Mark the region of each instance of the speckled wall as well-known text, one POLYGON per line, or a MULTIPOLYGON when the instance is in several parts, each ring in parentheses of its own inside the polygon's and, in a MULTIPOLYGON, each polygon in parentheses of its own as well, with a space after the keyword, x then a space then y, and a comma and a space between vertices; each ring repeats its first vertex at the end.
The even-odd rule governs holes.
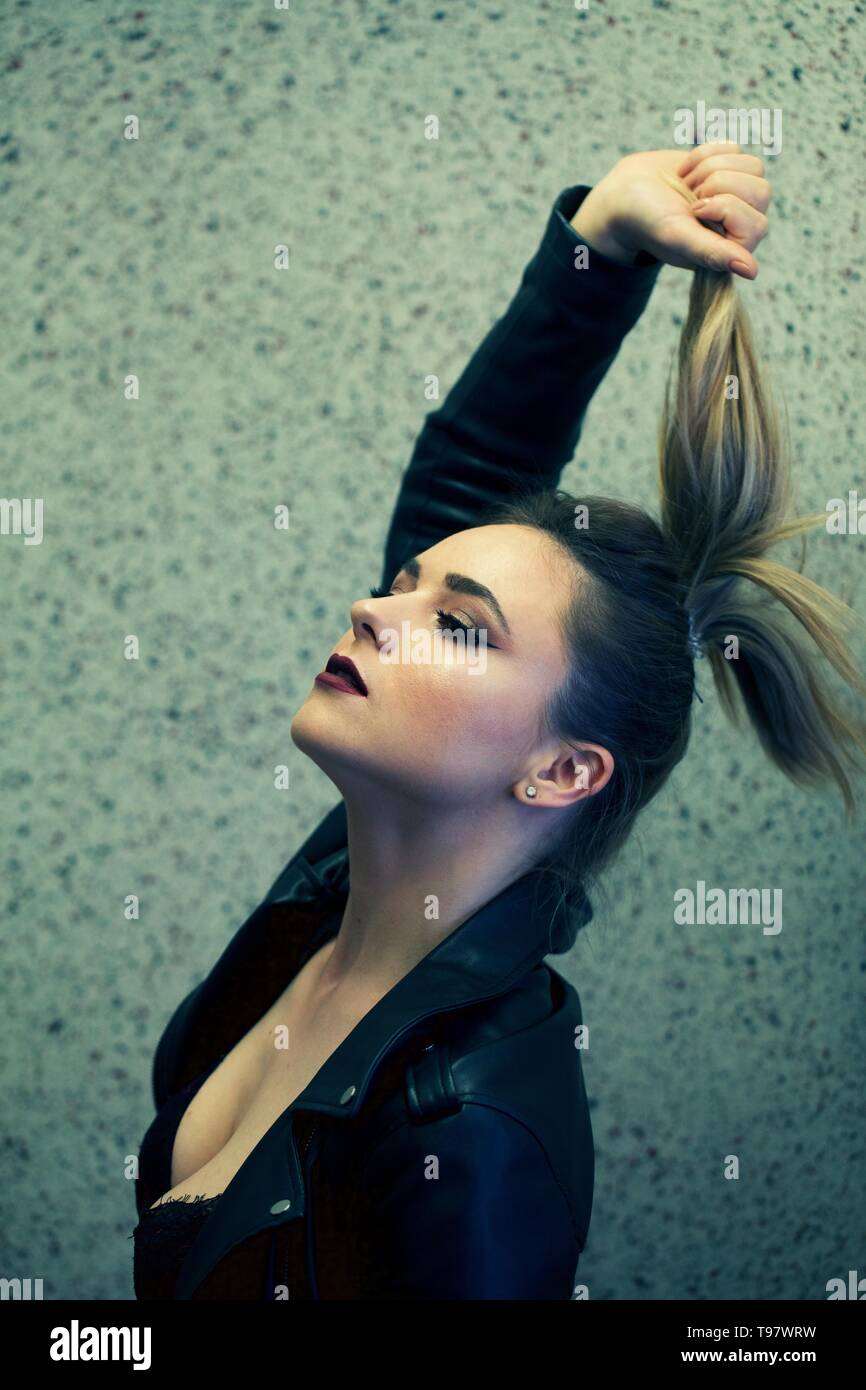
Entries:
MULTIPOLYGON (((152 1116, 150 1070, 154 1046, 175 1004, 206 972, 293 851, 336 799, 332 783, 290 743, 289 722, 348 620, 348 605, 377 581, 390 508, 425 412, 424 375, 438 373, 446 390, 514 290, 563 186, 597 181, 623 152, 672 144, 673 110, 699 101, 782 109, 784 149, 766 164, 776 194, 758 281, 741 285, 770 374, 787 403, 802 511, 863 488, 862 76, 853 54, 863 39, 863 5, 781 4, 711 7, 672 0, 527 0, 522 4, 343 0, 124 5, 5 2, 1 15, 2 495, 45 499, 42 544, 1 536, 3 909, 1 1274, 44 1278, 45 1298, 131 1298, 132 1185, 123 1171, 152 1116), (274 244, 290 247, 290 273, 274 271, 274 244), (274 790, 273 767, 290 765, 290 792, 274 790), (290 532, 273 529, 278 503, 291 507, 290 532), (424 116, 439 114, 440 139, 425 139, 424 116), (126 920, 124 898, 140 895, 140 919, 126 920), (123 138, 128 115, 139 116, 140 139, 123 138), (127 635, 138 635, 140 659, 124 659, 127 635), (140 399, 125 399, 128 375, 139 377, 140 399)), ((594 1299, 824 1299, 827 1280, 866 1267, 864 1236, 864 822, 848 825, 834 795, 796 791, 763 758, 750 734, 727 725, 706 680, 691 750, 609 879, 609 901, 559 968, 577 985, 592 1038, 585 1064, 597 1149, 596 1205, 580 1275, 594 1299), (784 888, 784 928, 675 926, 672 893, 695 882, 784 888), (725 1181, 723 1159, 739 1154, 740 1180, 725 1181)), ((592 406, 565 486, 588 485, 654 505, 656 419, 689 288, 688 273, 668 268, 592 406)), ((865 536, 816 534, 808 546, 807 573, 862 606, 865 536)))

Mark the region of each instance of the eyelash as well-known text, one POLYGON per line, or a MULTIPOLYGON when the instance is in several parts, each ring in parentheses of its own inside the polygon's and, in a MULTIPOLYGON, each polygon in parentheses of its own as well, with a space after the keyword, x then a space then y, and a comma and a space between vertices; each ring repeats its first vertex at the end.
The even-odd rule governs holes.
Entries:
MULTIPOLYGON (((436 608, 437 625, 440 629, 449 630, 461 630, 467 633, 476 629, 474 624, 467 624, 461 621, 455 614, 447 612, 440 608, 436 608)), ((374 598, 383 598, 395 595, 391 591, 377 586, 370 589, 370 596, 374 598)), ((485 646, 495 648, 494 644, 488 641, 485 646)))

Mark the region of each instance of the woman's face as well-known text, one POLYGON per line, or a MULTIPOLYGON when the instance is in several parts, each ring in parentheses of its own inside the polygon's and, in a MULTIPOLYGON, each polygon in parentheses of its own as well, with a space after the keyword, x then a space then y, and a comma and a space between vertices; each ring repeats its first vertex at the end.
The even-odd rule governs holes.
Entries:
POLYGON ((369 691, 365 698, 316 681, 291 724, 291 738, 344 792, 377 786, 419 802, 457 807, 509 795, 516 781, 534 776, 556 749, 542 721, 544 702, 565 678, 567 666, 558 617, 572 598, 573 566, 555 543, 536 528, 499 523, 458 532, 421 553, 393 579, 390 596, 358 599, 351 607, 352 627, 322 657, 322 671, 334 651, 352 659, 369 691), (471 631, 453 641, 440 627, 437 608, 463 621, 471 631), (465 579, 474 580, 475 593, 453 589, 465 579), (480 586, 491 592, 493 601, 480 594, 480 586))

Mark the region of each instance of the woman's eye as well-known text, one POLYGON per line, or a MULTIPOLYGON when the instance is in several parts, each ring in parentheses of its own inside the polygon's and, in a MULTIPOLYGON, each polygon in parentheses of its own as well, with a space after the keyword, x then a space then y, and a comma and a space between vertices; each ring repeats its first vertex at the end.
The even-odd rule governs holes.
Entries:
MULTIPOLYGON (((442 630, 461 631, 467 633, 479 630, 473 622, 467 623, 461 620, 456 614, 447 612, 440 608, 436 610, 437 626, 442 630)), ((377 599, 396 595, 394 591, 378 586, 370 587, 370 596, 377 599)), ((487 640, 486 646, 495 648, 494 644, 487 640)))
POLYGON ((441 608, 436 610, 437 620, 437 626, 441 628, 454 631, 461 630, 464 632, 468 632, 473 629, 472 625, 464 622, 455 614, 444 611, 441 608))
MULTIPOLYGON (((454 631, 461 630, 465 633, 480 631, 474 623, 465 623, 455 614, 447 612, 441 609, 437 609, 437 626, 443 629, 454 631)), ((488 640, 485 646, 494 647, 488 640)))

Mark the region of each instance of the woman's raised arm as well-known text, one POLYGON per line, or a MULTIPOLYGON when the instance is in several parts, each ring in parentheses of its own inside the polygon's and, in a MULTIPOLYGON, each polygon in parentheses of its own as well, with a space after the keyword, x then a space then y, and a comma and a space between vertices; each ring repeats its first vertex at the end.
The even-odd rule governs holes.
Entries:
POLYGON ((623 266, 587 245, 569 223, 591 188, 579 185, 564 189, 556 199, 540 243, 505 314, 494 323, 440 407, 427 414, 398 494, 386 541, 382 586, 388 586, 404 560, 454 532, 474 525, 483 506, 504 496, 515 486, 537 478, 539 486, 555 486, 564 467, 574 454, 587 404, 612 363, 623 340, 647 303, 661 263, 648 257, 638 266, 623 266))
POLYGON ((738 145, 727 141, 684 150, 657 150, 624 156, 594 188, 579 184, 561 191, 554 204, 544 235, 505 314, 495 322, 440 407, 427 415, 398 495, 387 536, 381 585, 387 588, 404 560, 456 531, 475 525, 483 507, 528 482, 554 488, 577 444, 588 403, 645 306, 662 263, 689 269, 704 265, 754 279, 758 269, 752 251, 766 233, 770 193, 760 158, 742 153, 738 145))

